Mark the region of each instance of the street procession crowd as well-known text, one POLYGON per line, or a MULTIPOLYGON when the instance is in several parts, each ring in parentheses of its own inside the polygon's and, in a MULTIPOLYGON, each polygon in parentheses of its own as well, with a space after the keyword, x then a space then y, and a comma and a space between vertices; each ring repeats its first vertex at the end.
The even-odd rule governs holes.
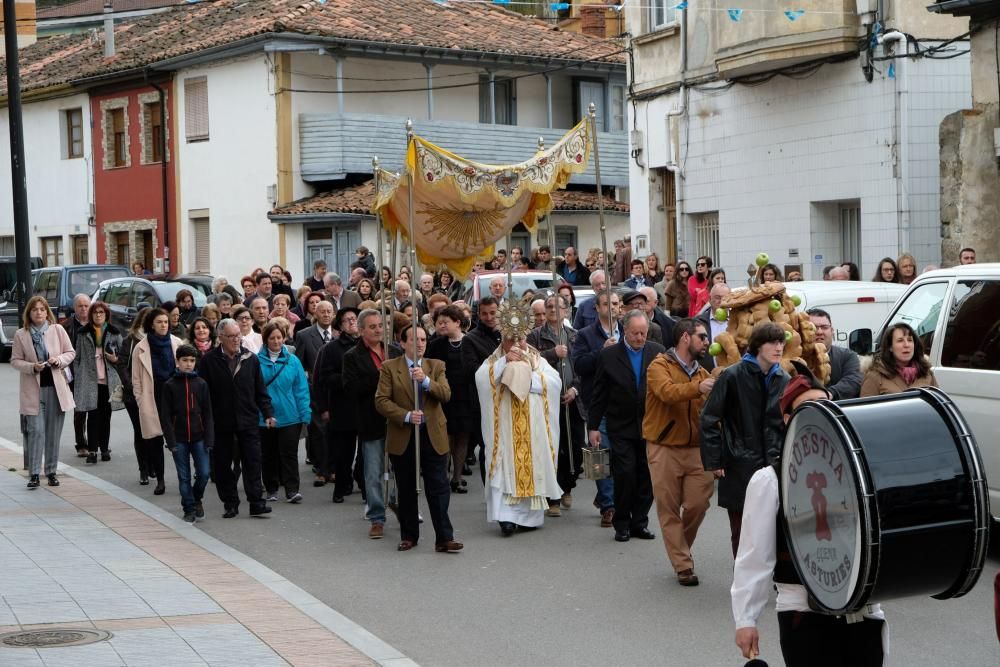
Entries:
MULTIPOLYGON (((254 269, 235 284, 216 276, 206 307, 196 308, 192 292, 182 288, 172 302, 141 310, 127 331, 113 325, 109 306, 80 293, 73 302, 73 315, 59 325, 43 296, 30 298, 14 342, 11 365, 20 373, 20 405, 30 488, 59 485, 57 467, 64 416, 71 413, 77 454, 92 466, 109 459, 111 413, 124 408, 132 423, 139 482, 161 496, 168 488, 164 449, 173 458, 184 520, 193 523, 205 517, 202 499, 211 481, 224 507, 224 519, 239 516, 241 479, 251 517, 263 517, 280 498, 293 505, 302 502, 299 445, 303 437, 313 487, 332 486, 332 503, 341 503, 358 488, 364 499, 369 538, 384 538, 388 509, 399 520, 399 552, 416 548, 420 537, 419 491, 425 495, 438 553, 462 550, 449 517, 450 496, 468 493, 475 475, 483 483, 487 515, 505 537, 534 529, 572 507, 586 447, 610 451, 611 476, 596 481, 595 518, 620 542, 656 539, 648 520, 653 503, 667 556, 680 586, 699 584, 691 549, 714 493, 728 513, 735 569, 732 593, 738 644, 746 657, 756 655, 756 621, 766 602, 772 577, 779 585, 779 618, 787 664, 802 664, 815 634, 827 631, 825 616, 808 632, 806 595, 789 594, 782 607, 781 584, 796 585, 795 570, 773 553, 776 502, 763 489, 776 484, 770 464, 779 456, 787 418, 805 400, 881 395, 936 383, 918 336, 906 323, 889 326, 870 364, 833 342, 833 321, 822 309, 807 312, 830 357, 831 375, 824 385, 803 366, 793 378, 780 368, 786 332, 772 321, 755 325, 741 361, 720 372, 709 348, 728 322, 714 315, 732 290, 710 256, 662 265, 655 254, 635 260, 627 237, 605 253, 512 248, 475 264, 471 277, 485 270, 555 269, 555 288, 512 297, 505 272, 496 274, 475 302, 465 280, 446 269, 424 274, 378 266, 374 255, 361 246, 346 281, 318 261, 299 288, 282 266, 254 269), (577 302, 573 287, 592 287, 595 296, 577 302), (785 631, 795 625, 798 639, 785 646, 785 631), (762 515, 770 515, 770 532, 759 528, 762 515)), ((851 626, 850 661, 829 664, 882 664, 881 617, 877 612, 851 626)), ((874 281, 910 283, 919 271, 912 255, 881 260, 874 281)), ((855 264, 825 268, 824 280, 860 280, 855 264)), ((768 263, 761 272, 763 282, 802 280, 768 263)), ((965 249, 962 263, 975 262, 975 250, 965 249)))

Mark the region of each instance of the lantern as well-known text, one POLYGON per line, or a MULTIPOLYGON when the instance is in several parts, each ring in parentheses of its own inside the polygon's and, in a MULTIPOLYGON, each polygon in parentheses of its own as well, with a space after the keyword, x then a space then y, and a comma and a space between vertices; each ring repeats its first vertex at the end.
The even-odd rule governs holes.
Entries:
POLYGON ((606 449, 584 447, 582 450, 583 454, 583 470, 585 478, 592 480, 599 480, 611 477, 610 462, 610 450, 606 449))

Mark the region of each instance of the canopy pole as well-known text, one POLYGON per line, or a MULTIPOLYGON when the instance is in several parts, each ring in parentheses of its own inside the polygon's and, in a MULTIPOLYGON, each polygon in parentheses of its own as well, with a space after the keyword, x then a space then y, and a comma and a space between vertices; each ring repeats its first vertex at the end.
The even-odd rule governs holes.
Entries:
MULTIPOLYGON (((379 311, 383 327, 383 360, 389 360, 389 346, 391 338, 391 329, 387 321, 388 319, 385 304, 384 285, 382 294, 379 298, 379 311)), ((377 251, 379 259, 377 266, 378 276, 381 283, 381 268, 385 259, 385 242, 383 224, 380 210, 375 210, 377 241, 377 251)), ((387 449, 383 448, 383 497, 387 502, 389 495, 390 464, 387 449)), ((377 156, 373 156, 372 163, 375 187, 375 196, 376 202, 379 196, 381 179, 379 165, 379 160, 377 156)))
MULTIPOLYGON (((416 261, 414 219, 414 177, 413 170, 409 169, 407 174, 408 184, 408 243, 411 271, 411 281, 416 272, 416 261)), ((419 325, 419 317, 417 304, 413 294, 413 286, 411 282, 411 301, 412 325, 411 335, 413 353, 412 357, 414 364, 419 364, 421 360, 417 353, 417 339, 416 330, 419 325)), ((421 449, 421 425, 414 425, 414 429, 416 490, 418 495, 422 492, 420 459, 421 449)), ((413 124, 411 119, 407 119, 405 126, 407 138, 407 155, 413 146, 414 139, 413 124)), ((420 385, 414 378, 413 383, 414 411, 421 409, 420 394, 420 385)))
MULTIPOLYGON (((589 128, 593 147, 593 151, 595 171, 595 182, 597 190, 598 211, 602 248, 604 257, 603 268, 604 272, 607 298, 607 305, 609 312, 609 329, 614 332, 615 323, 610 303, 611 289, 611 282, 608 264, 608 249, 606 239, 606 224, 604 212, 600 170, 599 150, 596 121, 596 105, 591 101, 588 111, 589 128)), ((600 315, 598 311, 598 319, 600 322, 600 315)))
MULTIPOLYGON (((552 288, 553 292, 557 292, 559 278, 555 259, 554 248, 555 247, 554 226, 550 213, 545 215, 548 232, 548 244, 550 248, 550 265, 552 272, 552 288)), ((545 149, 545 141, 543 136, 538 136, 538 152, 543 153, 545 149)))

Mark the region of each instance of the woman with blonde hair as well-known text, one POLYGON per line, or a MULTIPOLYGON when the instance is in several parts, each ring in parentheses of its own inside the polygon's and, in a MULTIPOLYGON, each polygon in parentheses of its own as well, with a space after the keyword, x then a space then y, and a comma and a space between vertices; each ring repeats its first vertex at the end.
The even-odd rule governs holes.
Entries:
POLYGON ((223 318, 221 312, 216 304, 212 303, 208 303, 202 308, 201 317, 207 320, 211 328, 214 332, 218 324, 223 318))
POLYGON ((44 297, 34 296, 28 302, 24 310, 22 326, 14 335, 10 365, 20 374, 19 404, 29 472, 28 489, 38 488, 44 458, 44 470, 50 486, 58 486, 57 470, 60 439, 66 412, 76 407, 64 370, 71 365, 76 355, 74 348, 64 328, 56 325, 55 317, 44 297))
POLYGON ((919 273, 917 269, 917 264, 915 258, 910 253, 903 253, 898 257, 897 262, 899 283, 907 285, 913 282, 919 273))
POLYGON ((653 285, 663 280, 663 276, 664 274, 659 264, 659 259, 656 253, 650 253, 645 259, 645 269, 647 277, 646 283, 649 285, 653 285))

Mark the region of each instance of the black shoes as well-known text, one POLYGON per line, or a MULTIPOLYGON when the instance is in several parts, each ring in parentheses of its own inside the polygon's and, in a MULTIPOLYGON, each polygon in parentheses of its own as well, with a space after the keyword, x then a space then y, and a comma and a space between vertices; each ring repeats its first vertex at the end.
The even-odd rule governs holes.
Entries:
POLYGON ((643 528, 638 530, 631 530, 630 533, 631 537, 647 540, 651 540, 655 539, 655 535, 646 528, 643 528))
POLYGON ((101 452, 101 461, 103 462, 111 461, 110 450, 106 451, 101 452))
POLYGON ((60 486, 60 483, 55 473, 47 474, 48 482, 48 486, 53 487, 60 486))
POLYGON ((97 452, 92 452, 87 455, 85 462, 88 464, 97 464, 97 452))
POLYGON ((183 519, 185 522, 193 524, 196 520, 196 515, 192 512, 184 514, 183 519))
POLYGON ((332 502, 338 504, 344 503, 345 499, 344 496, 340 495, 334 494, 332 498, 332 502))
POLYGON ((628 530, 618 530, 616 529, 615 533, 614 540, 618 542, 627 542, 630 538, 630 534, 628 530))
POLYGON ((195 516, 200 519, 204 518, 205 514, 202 503, 201 501, 197 501, 195 507, 195 516))
POLYGON ((40 485, 39 475, 31 475, 27 484, 27 488, 32 489, 38 488, 40 485))
POLYGON ((266 505, 262 505, 250 508, 249 513, 251 517, 261 517, 272 512, 272 508, 266 505))
POLYGON ((143 473, 140 475, 140 479, 139 481, 140 485, 148 485, 149 483, 149 479, 147 475, 148 474, 143 473))
POLYGON ((499 522, 501 533, 503 537, 508 537, 514 534, 516 527, 515 523, 509 522, 499 522))
POLYGON ((165 485, 163 479, 158 479, 157 484, 154 490, 154 495, 163 495, 165 492, 165 485))
POLYGON ((455 481, 451 481, 451 489, 452 493, 463 494, 469 493, 466 487, 462 483, 455 481))
POLYGON ((234 506, 226 507, 222 518, 227 519, 236 517, 239 513, 238 507, 234 506))

